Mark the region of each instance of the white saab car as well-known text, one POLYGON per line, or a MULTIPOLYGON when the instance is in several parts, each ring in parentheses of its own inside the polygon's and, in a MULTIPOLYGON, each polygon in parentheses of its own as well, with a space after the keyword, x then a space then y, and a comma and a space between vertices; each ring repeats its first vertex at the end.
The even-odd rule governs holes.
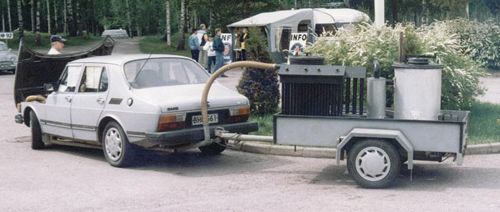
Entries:
MULTIPOLYGON (((44 92, 38 93, 31 91, 28 97, 16 93, 16 102, 20 102, 20 112, 16 117, 16 122, 25 124, 32 129, 32 149, 40 149, 49 144, 75 145, 89 147, 102 147, 106 159, 112 166, 126 166, 132 164, 137 147, 150 148, 162 148, 180 150, 199 147, 202 152, 209 154, 220 154, 225 148, 225 141, 217 140, 206 146, 197 146, 204 138, 200 108, 201 94, 209 75, 199 64, 189 58, 169 55, 119 55, 86 58, 68 62, 57 83, 44 85, 44 92)), ((257 123, 248 122, 250 112, 248 99, 236 92, 216 83, 212 87, 209 97, 209 119, 212 137, 215 128, 221 127, 232 132, 246 133, 258 130, 257 123)))

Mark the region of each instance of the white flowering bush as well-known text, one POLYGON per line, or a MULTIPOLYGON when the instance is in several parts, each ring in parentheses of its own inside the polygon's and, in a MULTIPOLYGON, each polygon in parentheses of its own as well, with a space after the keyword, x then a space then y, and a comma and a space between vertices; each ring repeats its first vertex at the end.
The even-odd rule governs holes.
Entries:
POLYGON ((394 27, 385 26, 377 28, 366 24, 357 25, 353 30, 340 30, 333 39, 320 39, 308 49, 310 53, 323 56, 328 64, 337 64, 351 66, 365 66, 370 74, 372 70, 373 62, 375 59, 380 62, 383 76, 390 79, 393 77, 393 63, 399 59, 399 43, 400 33, 403 33, 406 41, 405 50, 409 55, 435 55, 438 62, 444 65, 443 72, 442 103, 443 109, 469 109, 472 105, 475 96, 482 94, 483 90, 479 85, 479 77, 484 76, 485 72, 478 62, 476 62, 463 52, 464 46, 460 42, 457 35, 443 29, 437 24, 423 27, 416 29, 413 25, 404 26, 399 24, 394 27))
POLYGON ((489 68, 496 69, 500 69, 500 25, 492 20, 483 22, 473 21, 465 19, 457 19, 453 20, 435 22, 432 26, 435 28, 440 28, 448 34, 455 34, 461 46, 461 51, 482 65, 489 68))

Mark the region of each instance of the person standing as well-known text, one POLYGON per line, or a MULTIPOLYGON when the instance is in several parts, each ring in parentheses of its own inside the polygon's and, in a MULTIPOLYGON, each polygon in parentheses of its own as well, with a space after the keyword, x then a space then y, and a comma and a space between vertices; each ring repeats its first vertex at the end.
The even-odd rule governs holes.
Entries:
POLYGON ((245 61, 246 59, 246 42, 248 38, 249 37, 247 28, 243 28, 242 32, 239 37, 240 45, 240 59, 241 61, 245 61))
POLYGON ((208 68, 207 69, 209 73, 212 73, 212 65, 215 65, 216 63, 216 53, 213 48, 213 39, 212 37, 208 37, 206 44, 203 46, 203 50, 207 52, 207 63, 208 68))
POLYGON ((208 40, 208 34, 205 33, 202 37, 200 45, 200 50, 199 63, 205 68, 207 68, 207 50, 204 49, 204 47, 206 44, 208 40))
POLYGON ((66 39, 59 35, 53 35, 50 37, 51 43, 51 47, 49 51, 48 50, 48 55, 57 55, 61 54, 62 51, 65 45, 64 42, 66 42, 66 39))
POLYGON ((216 62, 215 69, 217 70, 221 68, 224 64, 224 59, 223 55, 224 49, 224 45, 221 38, 221 31, 218 27, 217 29, 215 29, 216 36, 214 37, 213 44, 213 48, 216 54, 216 62))
POLYGON ((200 43, 197 36, 197 30, 193 28, 192 33, 188 40, 189 47, 191 51, 192 59, 193 59, 198 62, 199 60, 199 53, 200 43))

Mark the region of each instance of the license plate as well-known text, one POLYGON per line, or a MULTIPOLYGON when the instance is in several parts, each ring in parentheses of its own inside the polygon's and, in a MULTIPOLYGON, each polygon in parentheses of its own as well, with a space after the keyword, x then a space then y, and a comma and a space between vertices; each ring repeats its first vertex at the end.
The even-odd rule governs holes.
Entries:
MULTIPOLYGON (((202 115, 195 115, 197 116, 192 116, 192 126, 198 125, 202 125, 202 115)), ((208 114, 208 118, 209 124, 214 123, 218 123, 218 114, 208 114)))

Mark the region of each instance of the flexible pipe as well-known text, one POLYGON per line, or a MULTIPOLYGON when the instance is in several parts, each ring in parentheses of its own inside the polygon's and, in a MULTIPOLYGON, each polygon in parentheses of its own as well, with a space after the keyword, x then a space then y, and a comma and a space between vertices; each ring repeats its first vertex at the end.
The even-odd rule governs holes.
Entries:
POLYGON ((210 131, 208 121, 208 104, 207 100, 210 89, 213 83, 216 79, 218 77, 227 71, 236 68, 254 68, 266 70, 275 70, 280 67, 276 64, 265 63, 252 61, 238 61, 240 62, 235 62, 224 66, 219 69, 214 73, 211 76, 207 81, 204 88, 202 95, 201 102, 201 108, 202 118, 204 133, 204 141, 200 142, 200 146, 210 143, 210 131))
POLYGON ((230 140, 239 141, 257 141, 268 142, 272 142, 274 141, 274 137, 273 136, 253 135, 246 135, 235 133, 219 132, 216 136, 221 138, 230 140))
POLYGON ((41 103, 45 103, 46 99, 44 96, 38 95, 31 95, 27 97, 25 101, 28 102, 36 101, 41 103))

